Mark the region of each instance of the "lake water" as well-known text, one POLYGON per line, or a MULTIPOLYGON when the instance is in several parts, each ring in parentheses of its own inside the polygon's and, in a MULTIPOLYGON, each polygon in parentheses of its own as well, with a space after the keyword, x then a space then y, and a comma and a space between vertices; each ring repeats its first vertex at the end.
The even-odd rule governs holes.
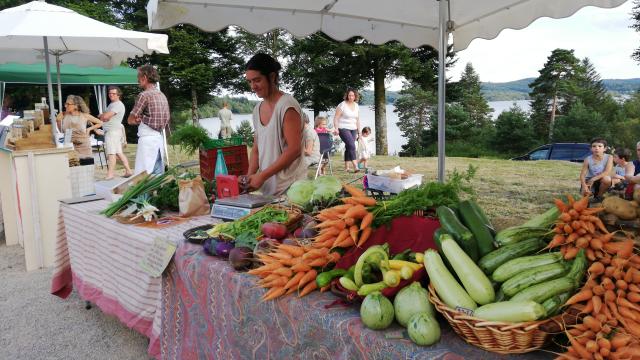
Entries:
MULTIPOLYGON (((396 123, 398 120, 398 115, 394 111, 395 107, 392 105, 386 105, 387 128, 388 148, 389 154, 396 154, 400 152, 402 145, 406 143, 396 123)), ((530 107, 530 101, 526 100, 518 100, 516 101, 499 101, 489 102, 489 106, 494 109, 493 116, 494 120, 502 112, 511 108, 514 103, 527 112, 530 107)), ((360 106, 360 112, 361 126, 369 126, 375 134, 374 115, 373 107, 367 106, 360 106)), ((209 132, 212 137, 217 137, 219 130, 220 122, 218 117, 206 118, 200 120, 201 125, 209 132)), ((243 119, 251 121, 251 114, 233 114, 232 125, 234 129, 238 127, 243 119)), ((333 119, 333 111, 331 112, 321 112, 321 115, 327 116, 329 119, 333 119)), ((310 109, 305 109, 305 113, 311 118, 313 118, 313 113, 310 109)), ((371 147, 375 150, 375 145, 371 147)))

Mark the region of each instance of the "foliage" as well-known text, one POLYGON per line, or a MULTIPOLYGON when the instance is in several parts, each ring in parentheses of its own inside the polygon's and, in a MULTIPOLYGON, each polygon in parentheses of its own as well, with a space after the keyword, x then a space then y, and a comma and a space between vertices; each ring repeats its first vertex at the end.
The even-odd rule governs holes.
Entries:
MULTIPOLYGON (((638 32, 640 32, 640 1, 636 0, 634 2, 634 3, 631 14, 633 20, 633 24, 630 26, 638 32)), ((636 61, 640 63, 640 47, 633 52, 632 56, 636 61)))
POLYGON ((611 139, 611 134, 608 127, 601 114, 590 109, 579 100, 569 111, 566 115, 558 117, 554 133, 554 139, 559 142, 587 142, 596 136, 611 139), (575 124, 580 124, 580 126, 575 126, 575 124))
POLYGON ((574 55, 574 50, 558 49, 554 49, 539 73, 539 77, 534 80, 530 85, 531 89, 530 95, 532 99, 532 117, 535 133, 541 139, 547 139, 552 140, 553 134, 553 120, 557 113, 562 114, 566 112, 570 106, 572 83, 575 79, 579 70, 580 62, 574 55))
POLYGON ((501 113, 496 120, 495 125, 495 133, 492 144, 495 149, 508 155, 514 155, 526 152, 536 143, 531 125, 528 118, 528 114, 515 104, 510 109, 501 113))
POLYGON ((368 70, 359 57, 353 57, 353 42, 338 42, 321 33, 317 33, 306 38, 293 40, 290 50, 288 60, 289 64, 283 74, 283 79, 290 87, 295 97, 303 106, 312 108, 316 117, 319 112, 335 108, 342 100, 344 92, 348 88, 360 89, 366 84, 368 70))
POLYGON ((402 146, 401 156, 421 156, 425 154, 422 138, 422 133, 425 128, 430 128, 435 126, 438 120, 434 118, 437 104, 437 95, 432 91, 426 91, 416 85, 402 90, 399 97, 396 101, 394 111, 398 113, 399 120, 397 124, 404 138, 407 139, 407 144, 402 146))
POLYGON ((248 120, 243 120, 240 124, 240 125, 236 130, 235 135, 242 138, 244 143, 251 147, 253 146, 254 136, 254 131, 251 124, 248 120))
POLYGON ((196 125, 183 125, 173 132, 170 138, 170 145, 179 145, 186 154, 195 154, 203 144, 205 141, 209 140, 209 135, 205 129, 196 125))
POLYGON ((475 71, 471 63, 467 63, 465 69, 461 75, 460 81, 456 85, 458 89, 459 98, 457 99, 462 105, 465 110, 469 115, 470 120, 475 127, 480 128, 486 126, 489 122, 492 111, 487 102, 483 97, 481 93, 481 84, 479 76, 475 71))

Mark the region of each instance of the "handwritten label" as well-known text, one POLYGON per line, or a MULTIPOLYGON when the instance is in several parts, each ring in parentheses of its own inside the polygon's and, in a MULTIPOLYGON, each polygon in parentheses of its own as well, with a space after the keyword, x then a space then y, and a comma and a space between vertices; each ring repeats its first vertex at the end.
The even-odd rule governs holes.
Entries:
POLYGON ((155 238, 153 243, 148 248, 143 258, 139 264, 143 271, 144 271, 152 277, 159 277, 168 265, 177 248, 175 243, 165 238, 155 238))
POLYGON ((467 308, 466 308, 458 306, 457 305, 456 310, 465 314, 469 316, 473 316, 474 312, 475 311, 467 308))

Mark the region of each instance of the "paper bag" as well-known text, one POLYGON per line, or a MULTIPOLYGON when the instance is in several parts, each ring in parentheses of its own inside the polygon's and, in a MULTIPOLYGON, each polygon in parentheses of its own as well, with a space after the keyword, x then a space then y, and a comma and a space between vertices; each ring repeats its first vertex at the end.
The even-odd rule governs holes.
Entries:
POLYGON ((210 208, 206 195, 203 182, 200 176, 198 176, 191 180, 178 180, 179 190, 179 195, 178 199, 179 203, 179 215, 185 217, 204 215, 209 214, 210 208))

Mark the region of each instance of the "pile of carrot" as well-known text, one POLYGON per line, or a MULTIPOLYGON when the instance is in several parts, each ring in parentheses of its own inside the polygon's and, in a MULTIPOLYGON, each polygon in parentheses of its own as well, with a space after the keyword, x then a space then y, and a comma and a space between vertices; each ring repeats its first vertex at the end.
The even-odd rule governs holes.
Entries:
POLYGON ((344 204, 322 210, 316 217, 320 221, 317 226, 320 230, 318 234, 315 238, 312 246, 316 248, 326 248, 331 249, 336 247, 345 248, 356 246, 361 247, 369 238, 373 230, 371 226, 373 222, 374 217, 372 213, 368 211, 366 207, 376 206, 376 199, 367 196, 362 190, 350 185, 343 185, 344 189, 352 196, 340 199, 344 204))
POLYGON ((560 355, 559 359, 640 359, 640 256, 634 250, 635 241, 631 238, 620 241, 612 240, 614 233, 609 231, 595 214, 603 210, 602 208, 587 208, 588 201, 586 197, 576 201, 568 196, 568 204, 556 199, 556 205, 561 211, 555 230, 556 234, 548 248, 560 246, 566 259, 573 258, 580 248, 584 248, 590 263, 587 280, 579 292, 569 298, 565 305, 579 309, 583 316, 576 325, 570 326, 566 332, 570 343, 566 353, 560 355))
POLYGON ((554 200, 557 207, 561 212, 554 228, 555 235, 549 243, 547 248, 554 248, 559 247, 565 259, 574 259, 580 249, 585 249, 586 256, 591 261, 601 258, 605 252, 609 251, 618 246, 610 242, 614 234, 609 232, 601 220, 596 214, 605 209, 601 208, 588 208, 588 197, 584 197, 577 201, 569 195, 567 195, 568 202, 566 203, 559 199, 554 200))
POLYGON ((337 262, 340 258, 340 254, 336 252, 330 252, 328 248, 317 249, 307 246, 300 246, 284 244, 279 244, 270 253, 257 255, 264 265, 248 271, 249 274, 258 276, 262 279, 258 283, 261 287, 269 289, 262 297, 263 301, 271 300, 298 291, 298 297, 303 297, 318 288, 315 280, 319 271, 314 268, 323 268, 331 263, 337 262))

